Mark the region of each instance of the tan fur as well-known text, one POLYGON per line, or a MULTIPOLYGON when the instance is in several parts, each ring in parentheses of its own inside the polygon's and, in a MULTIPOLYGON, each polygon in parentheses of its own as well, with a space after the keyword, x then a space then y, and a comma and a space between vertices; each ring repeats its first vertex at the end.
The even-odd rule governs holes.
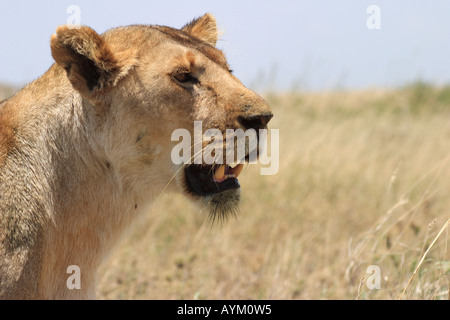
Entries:
POLYGON ((13 115, 10 114, 6 108, 1 108, 4 110, 0 110, 0 168, 4 163, 5 159, 8 154, 14 146, 15 142, 15 126, 14 122, 13 115))
MULTIPOLYGON (((87 27, 72 29, 65 26, 59 27, 51 39, 52 54, 56 62, 43 76, 0 105, 0 299, 64 299, 95 298, 96 272, 101 262, 114 246, 123 233, 163 190, 185 193, 184 177, 180 166, 174 165, 170 156, 175 142, 171 142, 171 134, 175 129, 186 128, 193 132, 193 121, 202 120, 204 129, 213 128, 225 129, 240 127, 238 117, 270 114, 270 109, 262 99, 244 86, 231 74, 223 52, 213 47, 218 39, 214 17, 205 15, 180 30, 156 26, 132 26, 113 29, 102 35, 87 27), (68 277, 67 268, 72 265, 79 266, 81 271, 81 289, 70 290, 66 284, 68 277), (173 79, 179 72, 189 72, 200 81, 189 89, 182 86, 173 79)), ((223 195, 215 200, 228 205, 223 195)))
POLYGON ((215 17, 210 14, 206 14, 202 17, 194 20, 190 23, 183 27, 182 30, 183 31, 196 37, 202 40, 215 48, 217 41, 217 29, 215 17))

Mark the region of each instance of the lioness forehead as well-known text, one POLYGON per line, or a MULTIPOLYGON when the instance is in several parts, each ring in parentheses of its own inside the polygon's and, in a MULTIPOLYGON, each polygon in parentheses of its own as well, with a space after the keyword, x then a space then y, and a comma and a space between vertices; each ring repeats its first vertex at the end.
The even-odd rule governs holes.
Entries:
POLYGON ((156 30, 162 33, 168 37, 172 40, 186 47, 194 49, 200 52, 209 59, 228 71, 229 71, 229 66, 225 57, 222 51, 192 36, 180 30, 168 27, 160 26, 151 26, 156 30))
POLYGON ((162 35, 169 40, 186 47, 196 50, 202 54, 210 60, 218 65, 227 71, 230 71, 230 68, 223 52, 220 50, 193 36, 183 31, 169 27, 164 26, 148 25, 133 25, 133 26, 118 28, 115 30, 122 29, 127 29, 130 31, 134 30, 137 31, 135 28, 152 32, 155 31, 162 35))

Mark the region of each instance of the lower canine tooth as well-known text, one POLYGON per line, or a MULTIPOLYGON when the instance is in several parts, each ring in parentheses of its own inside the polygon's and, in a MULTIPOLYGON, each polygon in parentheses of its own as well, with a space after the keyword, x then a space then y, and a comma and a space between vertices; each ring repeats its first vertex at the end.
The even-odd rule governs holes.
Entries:
POLYGON ((225 165, 222 165, 215 171, 214 176, 214 180, 216 181, 220 181, 224 180, 225 176, 225 169, 226 169, 225 165))
POLYGON ((237 165, 235 168, 232 169, 232 174, 234 174, 236 178, 238 178, 242 171, 244 167, 244 165, 242 164, 237 165))

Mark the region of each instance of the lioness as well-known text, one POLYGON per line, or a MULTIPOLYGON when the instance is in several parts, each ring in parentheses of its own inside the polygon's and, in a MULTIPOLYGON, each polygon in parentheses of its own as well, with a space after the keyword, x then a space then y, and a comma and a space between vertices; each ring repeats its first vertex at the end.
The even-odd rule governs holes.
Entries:
POLYGON ((51 49, 55 64, 40 78, 30 84, 0 106, 0 299, 70 299, 95 298, 96 271, 104 258, 133 220, 164 190, 180 192, 210 208, 213 214, 224 214, 235 209, 240 199, 238 176, 242 165, 233 168, 227 165, 175 165, 171 160, 171 133, 178 128, 193 129, 193 121, 202 121, 204 129, 217 128, 224 132, 227 128, 264 129, 272 116, 270 108, 261 97, 245 87, 231 72, 224 54, 216 48, 217 32, 215 17, 207 14, 188 24, 180 30, 161 26, 136 25, 112 29, 101 35, 88 27, 72 28, 62 25, 51 38, 51 49), (81 273, 81 288, 67 288, 68 266, 78 266, 81 273))

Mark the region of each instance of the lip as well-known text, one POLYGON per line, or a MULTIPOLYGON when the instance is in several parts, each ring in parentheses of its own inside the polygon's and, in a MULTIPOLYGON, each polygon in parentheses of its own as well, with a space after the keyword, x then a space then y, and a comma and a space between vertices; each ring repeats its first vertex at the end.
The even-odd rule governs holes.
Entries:
POLYGON ((190 165, 185 168, 185 175, 187 188, 190 193, 202 197, 209 196, 221 193, 225 191, 239 189, 240 185, 237 177, 243 168, 236 169, 226 165, 224 171, 224 166, 216 166, 190 165), (223 170, 223 173, 215 173, 219 170, 223 170), (234 173, 239 170, 237 176, 234 173))

